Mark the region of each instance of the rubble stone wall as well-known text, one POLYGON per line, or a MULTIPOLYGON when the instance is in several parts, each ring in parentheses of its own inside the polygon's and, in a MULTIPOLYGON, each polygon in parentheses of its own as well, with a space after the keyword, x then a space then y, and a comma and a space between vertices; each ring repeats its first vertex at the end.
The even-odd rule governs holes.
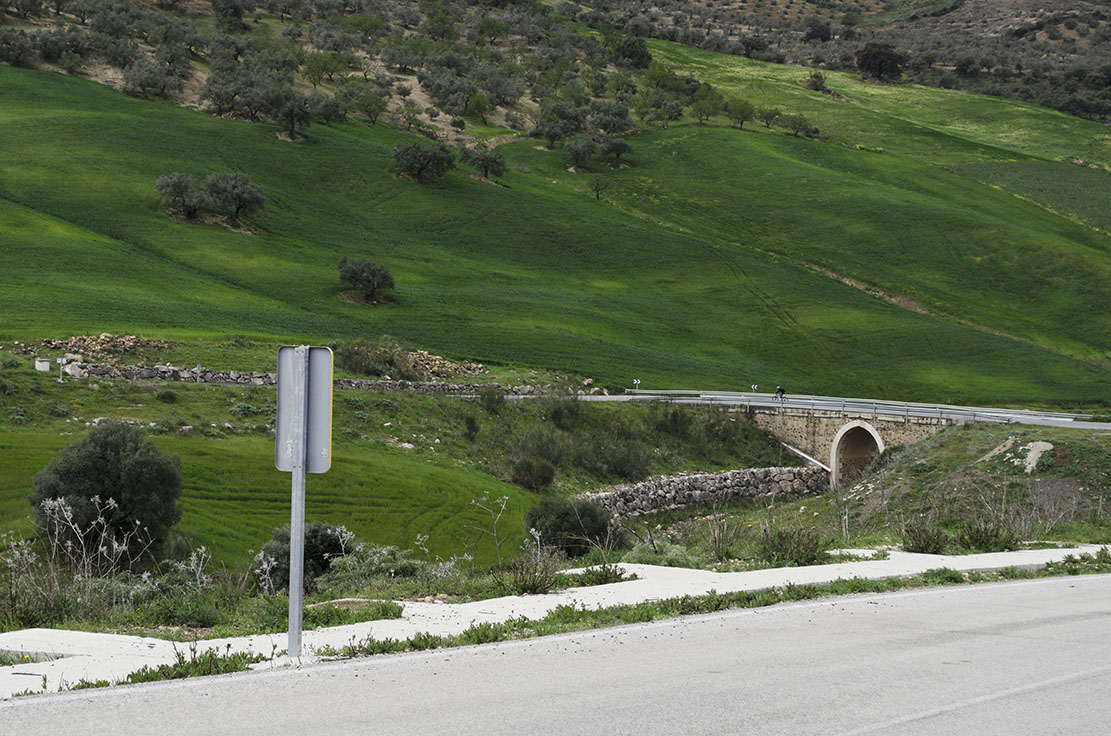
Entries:
POLYGON ((600 503, 612 516, 619 518, 635 516, 694 503, 711 503, 737 497, 760 497, 781 494, 818 494, 829 490, 828 473, 820 469, 808 467, 782 467, 732 470, 714 474, 704 473, 654 477, 641 482, 620 485, 601 492, 589 494, 585 497, 600 503))
MULTIPOLYGON (((64 371, 72 377, 83 378, 95 377, 132 380, 160 380, 182 382, 233 384, 276 385, 277 373, 228 371, 197 367, 192 369, 159 364, 154 366, 132 366, 75 362, 64 365, 64 371)), ((543 389, 535 386, 503 386, 487 383, 451 383, 432 381, 379 380, 356 379, 334 379, 334 388, 339 389, 394 391, 405 391, 417 393, 476 394, 482 387, 492 387, 516 394, 542 393, 543 389)))

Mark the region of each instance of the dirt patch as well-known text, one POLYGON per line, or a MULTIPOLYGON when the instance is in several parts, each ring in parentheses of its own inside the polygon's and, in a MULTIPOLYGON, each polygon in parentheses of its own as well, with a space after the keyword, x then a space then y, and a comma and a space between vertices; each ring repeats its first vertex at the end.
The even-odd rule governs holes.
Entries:
POLYGON ((382 302, 369 299, 359 292, 354 290, 346 291, 340 293, 340 298, 346 302, 362 306, 376 306, 384 303, 382 302))
POLYGON ((1016 437, 1010 436, 1003 442, 978 460, 975 462, 980 463, 985 462, 998 455, 1011 449, 1014 445, 1016 441, 1016 437))
POLYGON ((900 307, 924 315, 935 316, 915 301, 906 297, 885 292, 865 285, 849 277, 838 274, 828 269, 812 264, 807 264, 811 269, 825 274, 855 288, 871 295, 876 296, 900 307))

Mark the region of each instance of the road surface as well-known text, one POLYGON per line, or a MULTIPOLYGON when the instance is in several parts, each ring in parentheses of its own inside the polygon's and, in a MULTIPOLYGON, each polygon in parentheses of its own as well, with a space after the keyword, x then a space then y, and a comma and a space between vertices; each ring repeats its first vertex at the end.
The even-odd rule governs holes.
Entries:
POLYGON ((718 734, 1104 734, 1111 720, 1111 574, 944 588, 824 600, 500 644, 139 686, 38 696, 0 704, 0 723, 5 734, 258 734, 718 734))

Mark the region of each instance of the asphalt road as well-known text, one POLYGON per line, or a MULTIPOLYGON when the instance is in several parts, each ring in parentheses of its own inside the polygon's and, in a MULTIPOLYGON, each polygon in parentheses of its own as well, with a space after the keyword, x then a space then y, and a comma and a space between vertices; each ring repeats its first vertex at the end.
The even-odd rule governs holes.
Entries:
POLYGON ((903 734, 1105 734, 1111 717, 1111 575, 944 588, 785 605, 510 643, 173 682, 39 696, 0 704, 0 732, 7 734, 285 734, 903 734))

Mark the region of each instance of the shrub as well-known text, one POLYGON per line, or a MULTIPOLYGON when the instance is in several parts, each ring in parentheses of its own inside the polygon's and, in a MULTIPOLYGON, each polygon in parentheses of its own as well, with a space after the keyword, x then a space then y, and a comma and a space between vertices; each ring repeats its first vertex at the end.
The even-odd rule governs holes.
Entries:
POLYGON ((757 557, 771 565, 780 565, 803 566, 823 563, 828 558, 827 549, 830 542, 818 529, 797 524, 777 525, 769 521, 762 524, 761 534, 757 542, 757 557))
MULTIPOLYGON (((305 526, 303 584, 305 593, 316 591, 316 578, 330 570, 333 560, 344 556, 355 549, 355 541, 352 534, 342 527, 315 520, 305 526)), ((257 577, 261 577, 264 566, 269 579, 276 589, 288 589, 290 576, 290 528, 287 526, 274 530, 271 540, 266 543, 256 561, 254 570, 257 577)))
POLYGON ((73 525, 86 529, 101 515, 98 506, 102 501, 113 500, 105 521, 108 532, 123 537, 142 527, 154 539, 160 539, 167 529, 179 520, 181 513, 176 504, 181 488, 181 479, 178 457, 163 455, 138 429, 118 421, 106 421, 92 428, 86 436, 66 446, 50 464, 35 476, 30 501, 42 519, 42 504, 49 499, 62 499, 73 508, 73 525))
POLYGON ((562 559, 556 551, 540 545, 540 535, 533 535, 537 546, 526 550, 520 555, 509 560, 494 571, 496 581, 502 589, 516 595, 539 594, 551 592, 562 578, 558 573, 562 559))
POLYGON ((158 392, 156 395, 157 400, 169 404, 176 403, 178 398, 177 393, 171 389, 165 389, 158 392))
POLYGON ((544 410, 547 417, 555 426, 564 431, 572 431, 583 423, 587 417, 587 408, 585 403, 580 401, 573 396, 561 396, 545 400, 544 410))
POLYGON ((929 517, 920 517, 902 525, 901 535, 904 551, 908 552, 928 554, 944 554, 952 540, 949 534, 929 517))
POLYGON ((232 406, 229 411, 234 416, 241 419, 259 414, 262 411, 258 408, 246 403, 241 402, 232 406))
POLYGON ((553 482, 556 470, 553 464, 544 458, 531 456, 520 457, 513 465, 511 477, 513 482, 531 490, 538 491, 547 487, 553 482))
POLYGON ((958 571, 948 568, 936 568, 927 571, 921 574, 921 578, 923 582, 933 585, 952 584, 959 584, 965 581, 964 576, 958 571))
POLYGON ((963 523, 958 534, 958 543, 963 547, 982 552, 996 552, 1016 549, 1020 542, 1020 536, 1018 531, 1012 524, 1002 519, 992 519, 978 518, 974 520, 968 520, 963 523))
POLYGON ((639 543, 628 553, 624 556, 623 561, 632 564, 646 564, 677 567, 692 568, 700 567, 699 562, 688 549, 668 541, 660 540, 653 545, 648 543, 639 543))
POLYGON ((372 545, 357 548, 346 555, 333 558, 329 570, 316 578, 316 587, 321 590, 344 591, 354 592, 367 585, 376 578, 413 578, 419 576, 426 563, 412 558, 413 552, 409 550, 402 550, 394 546, 381 547, 372 545))
POLYGON ((525 527, 538 530, 545 544, 557 548, 569 557, 578 557, 584 554, 592 547, 606 544, 610 529, 611 521, 609 514, 598 504, 584 499, 553 499, 544 500, 529 509, 525 516, 525 527))
POLYGON ((388 342, 388 338, 382 338, 386 345, 378 345, 362 339, 351 343, 337 342, 331 345, 334 352, 336 364, 341 368, 357 375, 384 376, 404 380, 421 380, 428 377, 413 358, 411 353, 395 343, 388 342))
POLYGON ((507 401, 504 392, 495 386, 489 385, 484 385, 478 391, 478 398, 480 403, 487 412, 494 415, 498 414, 507 401))

